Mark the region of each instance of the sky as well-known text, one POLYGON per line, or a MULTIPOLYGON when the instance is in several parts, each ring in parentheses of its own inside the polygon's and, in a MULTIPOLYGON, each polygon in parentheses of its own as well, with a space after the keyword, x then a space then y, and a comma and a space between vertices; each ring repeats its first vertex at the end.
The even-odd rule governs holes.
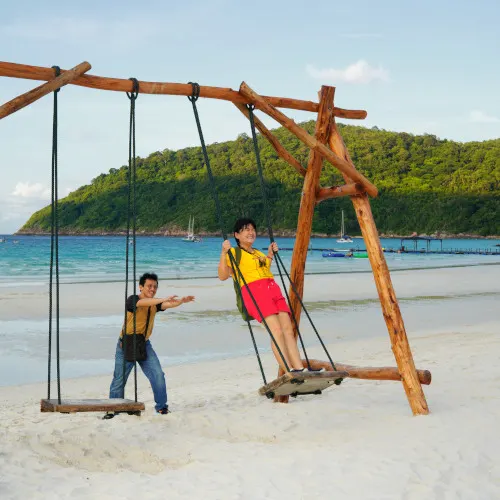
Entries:
MULTIPOLYGON (((285 0, 243 2, 224 0, 174 2, 170 1, 112 2, 103 0, 38 2, 19 0, 0 4, 0 58, 4 61, 36 66, 70 68, 86 60, 93 66, 88 74, 145 81, 189 83, 238 89, 243 80, 259 94, 317 101, 317 94, 322 84, 336 86, 335 105, 346 109, 367 109, 368 118, 340 122, 419 134, 428 133, 456 141, 481 141, 500 137, 500 29, 500 2, 496 0, 422 0, 414 3, 397 0, 317 0, 313 2, 285 0)), ((59 92, 59 188, 60 198, 99 175, 128 163, 128 123, 129 101, 124 93, 98 90, 69 85, 59 92)), ((51 94, 0 121, 1 180, 0 185, 0 234, 10 234, 20 228, 33 212, 50 203, 52 100, 51 94)), ((184 96, 139 95, 136 106, 137 155, 145 157, 153 152, 199 145, 191 105, 184 96)), ((231 140, 250 129, 247 121, 233 105, 226 101, 199 99, 199 110, 207 143, 231 140)), ((4 103, 44 82, 0 77, 0 101, 4 103)), ((281 110, 298 122, 315 118, 314 113, 281 110)), ((258 114, 271 129, 279 124, 258 114)))

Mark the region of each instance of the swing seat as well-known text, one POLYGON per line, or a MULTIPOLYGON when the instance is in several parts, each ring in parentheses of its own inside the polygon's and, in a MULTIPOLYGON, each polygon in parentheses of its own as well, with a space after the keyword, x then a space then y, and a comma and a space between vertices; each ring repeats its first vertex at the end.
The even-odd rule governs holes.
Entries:
POLYGON ((130 412, 137 414, 146 409, 144 403, 126 399, 113 398, 115 399, 71 399, 61 400, 60 404, 57 399, 41 399, 41 412, 54 412, 65 413, 88 412, 130 412))
POLYGON ((321 394, 323 390, 333 385, 339 385, 341 380, 349 376, 348 372, 344 371, 307 372, 293 373, 288 372, 271 382, 265 385, 259 389, 259 394, 264 395, 271 399, 277 396, 290 396, 295 397, 299 395, 314 394, 321 394))

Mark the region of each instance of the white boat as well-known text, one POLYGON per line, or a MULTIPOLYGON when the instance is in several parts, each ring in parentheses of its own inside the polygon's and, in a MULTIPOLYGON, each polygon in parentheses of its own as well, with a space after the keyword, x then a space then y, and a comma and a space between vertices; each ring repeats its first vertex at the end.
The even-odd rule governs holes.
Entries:
POLYGON ((195 235, 194 232, 194 215, 192 218, 190 215, 188 227, 188 231, 186 237, 182 238, 182 241, 189 242, 201 242, 201 238, 195 235))
POLYGON ((353 241, 350 236, 348 236, 345 232, 344 213, 343 209, 342 212, 341 227, 340 238, 336 240, 338 244, 339 243, 352 243, 353 241))

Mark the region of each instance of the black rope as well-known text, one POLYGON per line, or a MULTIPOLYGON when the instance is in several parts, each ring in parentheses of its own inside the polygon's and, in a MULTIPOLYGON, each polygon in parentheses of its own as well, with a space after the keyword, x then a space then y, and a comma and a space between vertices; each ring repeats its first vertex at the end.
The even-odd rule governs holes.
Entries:
MULTIPOLYGON (((53 116, 51 174, 51 239, 50 260, 49 283, 49 331, 48 354, 48 383, 47 398, 50 399, 51 395, 51 377, 52 347, 53 299, 54 266, 55 268, 56 294, 55 301, 56 337, 56 357, 57 387, 58 403, 61 404, 60 369, 59 300, 59 263, 58 240, 59 225, 58 214, 58 107, 57 94, 60 89, 56 89, 53 93, 54 98, 53 103, 53 116)), ((53 66, 56 78, 61 74, 61 69, 57 66, 53 66)))
MULTIPOLYGON (((227 233, 225 232, 219 198, 217 192, 216 187, 204 138, 196 104, 200 94, 200 85, 194 82, 189 82, 192 86, 192 95, 187 97, 191 103, 196 122, 208 175, 210 187, 216 208, 216 212, 223 240, 227 240, 227 233)), ((287 371, 291 371, 285 359, 283 354, 263 316, 258 305, 253 296, 252 292, 248 289, 250 296, 260 315, 263 319, 263 323, 282 360, 287 371)), ((265 375, 252 328, 249 320, 246 321, 249 329, 259 365, 264 384, 267 384, 265 375)), ((233 272, 233 276, 238 277, 238 272, 245 287, 246 282, 240 271, 232 253, 233 252, 229 252, 229 256, 231 267, 233 272)), ((238 285, 240 285, 239 279, 237 279, 238 285)), ((241 285, 239 291, 241 295, 241 285)))
MULTIPOLYGON (((130 101, 129 138, 129 167, 127 171, 128 196, 127 201, 127 220, 126 243, 125 288, 125 309, 124 324, 122 342, 123 364, 123 397, 125 397, 125 382, 127 360, 126 359, 126 345, 128 341, 126 328, 127 324, 127 306, 129 274, 129 245, 132 240, 132 247, 133 287, 136 287, 136 152, 135 129, 135 102, 139 94, 139 84, 138 80, 134 78, 129 78, 132 82, 132 91, 126 93, 130 101), (130 239, 130 230, 132 226, 132 239, 130 239)), ((134 300, 133 305, 133 336, 134 380, 134 389, 135 403, 138 399, 137 386, 136 341, 137 330, 136 317, 136 303, 134 300)))
POLYGON ((252 136, 256 160, 262 194, 263 201, 267 224, 268 232, 271 243, 274 242, 274 237, 271 220, 271 213, 267 198, 266 187, 263 176, 262 167, 256 134, 254 119, 254 115, 253 111, 256 107, 252 104, 248 104, 247 108, 249 112, 249 118, 251 126, 252 136))
MULTIPOLYGON (((294 323, 306 360, 308 367, 311 368, 302 337, 294 312, 291 306, 290 298, 285 286, 281 270, 281 266, 286 274, 289 280, 293 290, 309 320, 334 370, 336 369, 331 357, 304 304, 297 289, 290 276, 286 270, 282 260, 278 252, 273 252, 275 256, 278 269, 285 291, 292 315, 294 323)), ((267 198, 265 180, 264 182, 263 172, 258 145, 253 111, 256 107, 252 104, 248 104, 247 108, 249 112, 249 119, 251 127, 254 148, 262 195, 268 228, 269 238, 272 244, 274 242, 274 238, 271 221, 271 213, 267 198)), ((338 385, 343 379, 338 379, 334 382, 338 385)))

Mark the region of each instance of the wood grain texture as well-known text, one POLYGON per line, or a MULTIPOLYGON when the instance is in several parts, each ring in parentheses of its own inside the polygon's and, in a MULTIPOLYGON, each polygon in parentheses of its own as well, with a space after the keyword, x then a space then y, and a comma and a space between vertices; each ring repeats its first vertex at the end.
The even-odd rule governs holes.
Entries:
MULTIPOLYGON (((0 76, 45 81, 53 80, 53 69, 0 61, 0 76)), ((132 82, 127 79, 121 79, 89 75, 84 75, 75 79, 72 84, 95 89, 124 92, 132 92, 132 82)), ((188 96, 192 95, 192 85, 187 83, 168 83, 139 81, 140 92, 146 94, 158 94, 188 96)), ((209 86, 200 86, 200 97, 227 100, 235 103, 246 104, 250 103, 240 93, 229 88, 225 88, 209 86)), ((273 106, 313 112, 317 112, 319 105, 315 102, 290 98, 265 96, 273 106)), ((334 114, 340 118, 357 119, 364 119, 367 115, 366 110, 349 110, 335 107, 334 114)))
POLYGON ((56 77, 53 69, 51 69, 53 79, 7 102, 0 107, 0 119, 5 117, 25 107, 46 95, 69 83, 91 69, 91 65, 87 62, 83 62, 69 70, 56 77))
POLYGON ((88 412, 96 412, 143 411, 145 407, 144 403, 126 399, 106 399, 102 400, 96 399, 77 399, 61 400, 60 404, 57 399, 41 399, 41 412, 54 412, 65 413, 88 412))

